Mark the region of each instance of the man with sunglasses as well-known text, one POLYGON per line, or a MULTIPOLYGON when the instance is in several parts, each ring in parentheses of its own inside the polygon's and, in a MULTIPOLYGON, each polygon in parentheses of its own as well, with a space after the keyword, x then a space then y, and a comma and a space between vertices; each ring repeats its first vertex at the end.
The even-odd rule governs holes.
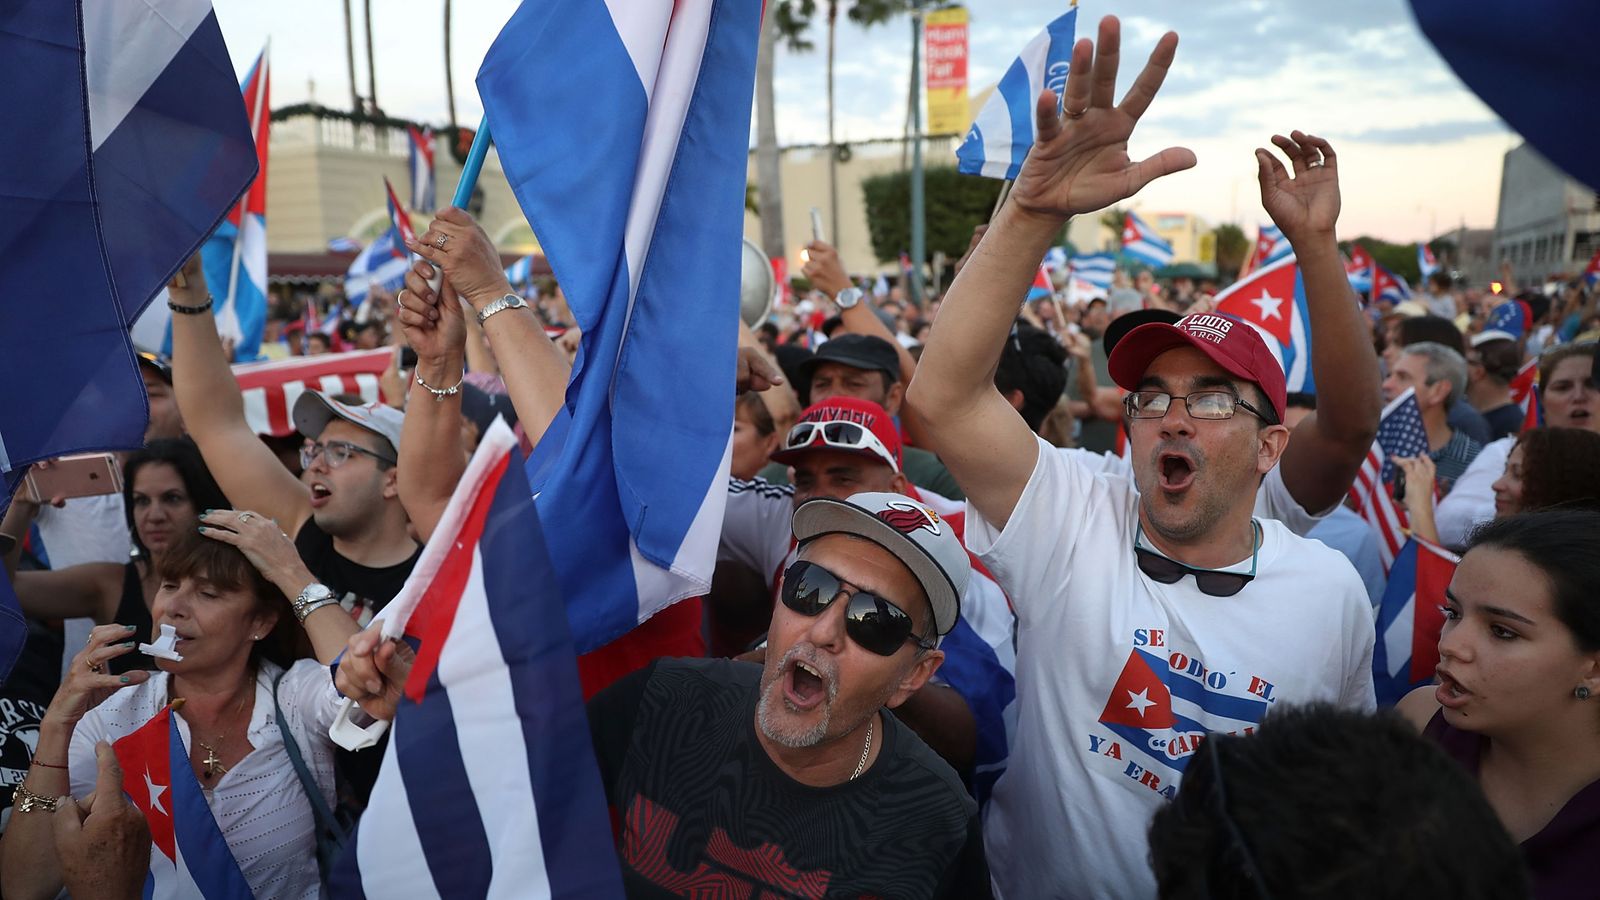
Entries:
POLYGON ((791 521, 800 554, 785 572, 763 666, 731 660, 661 660, 619 681, 589 702, 589 715, 602 781, 621 826, 619 850, 629 897, 691 896, 713 889, 731 896, 986 897, 990 890, 976 808, 953 771, 887 709, 897 708, 926 684, 944 659, 938 640, 956 626, 969 569, 967 554, 947 521, 935 510, 902 494, 860 493, 845 499, 815 498, 795 508, 791 521))
MULTIPOLYGON (((935 510, 961 540, 966 505, 912 485, 902 470, 903 446, 889 413, 873 402, 847 397, 832 397, 805 410, 771 458, 793 468, 793 485, 772 485, 760 480, 731 482, 718 559, 739 564, 761 576, 763 591, 746 590, 740 597, 720 598, 712 605, 713 628, 725 616, 763 624, 785 571, 796 559, 798 550, 788 522, 798 506, 815 497, 842 499, 856 492, 890 492, 909 496, 935 510)), ((1006 765, 1009 742, 1007 710, 1015 698, 1013 640, 1015 620, 1002 590, 986 572, 978 571, 966 582, 962 616, 943 647, 950 661, 942 678, 914 696, 902 710, 902 719, 958 771, 969 777, 974 795, 983 803, 1006 765)))
MULTIPOLYGON (((1215 314, 1139 326, 1116 343, 1107 363, 1112 378, 1123 390, 1133 478, 1098 471, 1038 440, 983 375, 992 369, 1044 253, 1069 218, 1121 203, 1151 180, 1195 165, 1193 152, 1173 147, 1135 164, 1126 144, 1173 62, 1178 36, 1165 34, 1121 103, 1115 103, 1121 26, 1109 16, 1100 23, 1098 47, 1084 39, 1075 46, 1062 101, 1046 92, 1036 105, 1036 141, 1007 199, 947 295, 908 394, 908 405, 969 497, 968 544, 1006 590, 1017 613, 1017 729, 1010 764, 986 810, 985 834, 998 896, 1153 896, 1143 831, 1150 815, 1172 796, 1206 735, 1253 730, 1271 706, 1323 700, 1354 708, 1372 707, 1372 612, 1360 580, 1337 551, 1294 535, 1282 522, 1253 516, 1259 486, 1286 450, 1284 371, 1253 326, 1215 314)), ((1306 292, 1340 338, 1357 315, 1333 235, 1339 204, 1335 155, 1325 140, 1294 131, 1274 138, 1294 173, 1265 150, 1256 151, 1263 205, 1294 246, 1306 292)), ((1376 367, 1369 351, 1347 354, 1348 370, 1329 375, 1371 388, 1359 406, 1376 403, 1376 367)), ((1332 464, 1311 455, 1338 499, 1348 460, 1332 464)), ((1285 298, 1261 297, 1264 308, 1282 311, 1285 298)))

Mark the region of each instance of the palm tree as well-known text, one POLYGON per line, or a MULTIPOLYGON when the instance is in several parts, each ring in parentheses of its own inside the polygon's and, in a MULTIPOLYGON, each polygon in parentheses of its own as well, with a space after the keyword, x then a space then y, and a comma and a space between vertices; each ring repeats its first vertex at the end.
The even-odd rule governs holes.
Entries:
MULTIPOLYGON (((826 74, 827 88, 827 122, 829 157, 830 235, 835 242, 839 239, 837 167, 838 153, 835 136, 835 103, 834 78, 837 17, 842 0, 826 0, 827 46, 826 74)), ((802 36, 817 11, 817 0, 779 0, 776 11, 779 29, 791 50, 799 51, 811 50, 814 46, 802 36)), ((863 27, 884 23, 895 14, 909 8, 909 0, 846 0, 850 4, 846 12, 848 19, 863 27)))
POLYGON ((774 59, 779 28, 778 15, 767 14, 761 28, 756 71, 758 216, 760 220, 762 250, 771 258, 784 258, 787 254, 783 225, 780 156, 778 149, 775 118, 774 59))
POLYGON ((378 100, 376 90, 375 70, 371 8, 371 0, 364 0, 364 17, 369 85, 369 94, 370 112, 375 116, 379 114, 378 100))
POLYGON ((443 34, 444 42, 445 83, 447 95, 447 106, 450 126, 453 132, 456 126, 456 114, 454 101, 451 41, 452 11, 451 0, 444 0, 443 6, 444 20, 443 34))
POLYGON ((347 55, 348 74, 351 98, 351 113, 359 113, 361 108, 360 96, 356 79, 356 73, 354 55, 353 28, 351 0, 344 0, 343 5, 347 55))

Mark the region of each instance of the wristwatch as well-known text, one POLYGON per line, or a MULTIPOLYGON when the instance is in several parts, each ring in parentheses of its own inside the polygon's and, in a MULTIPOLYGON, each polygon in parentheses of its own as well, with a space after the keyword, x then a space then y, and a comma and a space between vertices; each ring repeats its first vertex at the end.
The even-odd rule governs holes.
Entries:
POLYGON ((325 606, 337 604, 337 599, 333 590, 327 586, 320 583, 313 582, 301 591, 293 603, 293 610, 298 620, 303 623, 311 613, 325 606))
POLYGON ((507 309, 527 308, 528 304, 523 298, 515 294, 507 294, 488 305, 476 315, 480 325, 486 322, 488 318, 495 314, 507 309))
POLYGON ((835 299, 835 303, 839 309, 844 310, 852 308, 858 304, 863 296, 863 291, 857 287, 852 286, 843 289, 838 293, 835 299))

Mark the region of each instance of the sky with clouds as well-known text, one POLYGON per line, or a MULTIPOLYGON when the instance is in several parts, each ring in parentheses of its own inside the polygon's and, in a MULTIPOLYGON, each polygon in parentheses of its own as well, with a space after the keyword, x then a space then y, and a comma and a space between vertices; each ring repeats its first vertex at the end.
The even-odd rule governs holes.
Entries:
MULTIPOLYGON (((1099 16, 1115 12, 1124 19, 1122 89, 1160 35, 1171 28, 1181 35, 1177 61, 1160 95, 1141 123, 1130 148, 1136 158, 1175 144, 1194 149, 1200 165, 1149 186, 1132 202, 1144 212, 1191 211, 1213 223, 1236 221, 1250 230, 1265 217, 1260 208, 1252 152, 1274 133, 1298 128, 1329 138, 1339 154, 1343 189, 1340 235, 1372 234, 1396 241, 1415 241, 1459 226, 1492 227, 1497 202, 1502 155, 1521 140, 1463 86, 1416 28, 1406 0, 1344 0, 1336 4, 1259 0, 1146 0, 1123 4, 1081 0, 1079 33, 1091 35, 1099 16)), ((342 5, 334 0, 213 0, 237 70, 242 72, 271 36, 274 107, 314 99, 329 106, 349 106, 342 5)), ((841 141, 900 136, 905 128, 912 25, 903 17, 867 30, 840 17, 836 72, 836 134, 841 141)), ((371 4, 379 100, 389 114, 431 122, 446 121, 441 0, 363 0, 371 4)), ((1043 24, 1066 9, 1064 0, 971 0, 969 81, 974 95, 993 83, 1043 24)), ((820 24, 811 33, 815 51, 780 50, 776 62, 778 130, 783 144, 826 141, 825 34, 820 24)), ((456 0, 453 43, 458 119, 474 123, 482 112, 472 80, 483 55, 518 0, 456 0)), ((355 2, 357 67, 364 94, 366 66, 361 2, 355 2)))

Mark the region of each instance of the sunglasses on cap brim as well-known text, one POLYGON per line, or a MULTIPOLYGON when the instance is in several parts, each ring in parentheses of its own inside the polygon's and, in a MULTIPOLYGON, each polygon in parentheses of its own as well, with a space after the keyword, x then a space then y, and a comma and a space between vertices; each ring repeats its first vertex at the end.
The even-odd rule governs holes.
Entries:
POLYGON ((801 422, 792 427, 785 439, 783 451, 795 451, 823 447, 831 449, 858 452, 866 449, 899 471, 899 464, 895 457, 875 434, 863 425, 846 421, 830 421, 826 422, 801 422))
POLYGON ((908 640, 924 651, 934 649, 936 645, 914 634, 914 621, 900 606, 873 593, 847 588, 843 580, 827 569, 813 562, 801 560, 791 565, 784 573, 780 597, 785 606, 793 612, 808 617, 818 616, 841 596, 849 597, 844 619, 847 637, 864 649, 880 656, 893 656, 908 640))

